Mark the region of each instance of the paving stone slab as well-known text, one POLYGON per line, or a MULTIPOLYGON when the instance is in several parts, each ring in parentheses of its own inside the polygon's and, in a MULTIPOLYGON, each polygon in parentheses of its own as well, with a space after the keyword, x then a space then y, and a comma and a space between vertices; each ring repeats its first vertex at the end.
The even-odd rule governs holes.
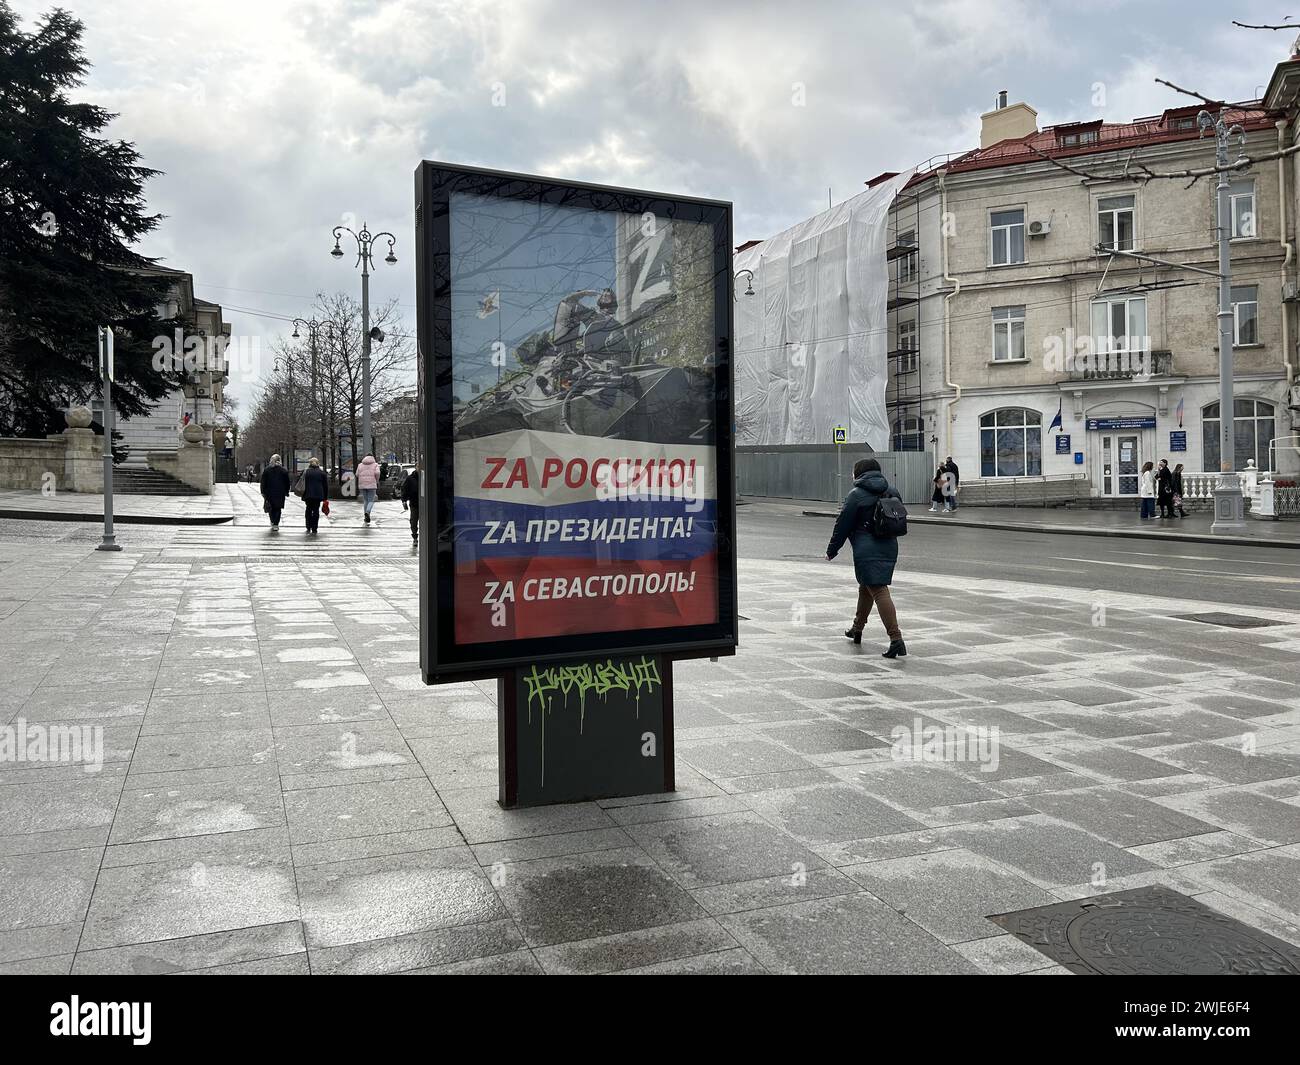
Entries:
POLYGON ((114 818, 110 844, 120 844, 218 833, 239 832, 285 824, 280 791, 272 782, 238 786, 203 784, 152 790, 135 790, 123 793, 114 818))
POLYGON ((752 793, 746 798, 751 807, 798 839, 808 843, 826 843, 915 830, 924 827, 920 822, 902 812, 847 784, 823 785, 752 793))
POLYGON ((199 859, 145 863, 101 870, 95 885, 81 945, 83 950, 119 946, 296 920, 300 917, 298 895, 291 862, 286 854, 272 857, 254 857, 235 862, 214 854, 209 862, 199 859))
POLYGON ((945 943, 957 943, 997 934, 988 924, 986 914, 996 911, 1005 899, 1016 899, 1015 906, 1046 905, 1057 900, 1049 891, 1028 882, 1003 865, 962 849, 957 849, 844 867, 842 871, 880 900, 890 905, 945 943))
POLYGON ((534 954, 544 969, 551 974, 592 975, 678 962, 717 952, 737 949, 735 941, 725 929, 710 918, 534 949, 534 954))
POLYGON ((1050 889, 1060 886, 1090 883, 1102 869, 1107 877, 1117 877, 1154 870, 1153 865, 1105 840, 1057 819, 1042 815, 1005 819, 974 825, 959 826, 934 830, 934 839, 971 850, 1011 868, 1032 882, 1050 889))
POLYGON ((92 950, 83 950, 78 953, 72 968, 74 974, 134 975, 179 973, 189 970, 253 962, 285 956, 302 955, 305 961, 305 949, 300 921, 293 920, 202 935, 92 950))
POLYGON ((405 972, 516 952, 524 948, 523 938, 511 919, 502 918, 430 929, 406 935, 334 946, 315 946, 310 949, 312 972, 319 975, 361 975, 405 972))
POLYGON ((847 895, 725 915, 718 919, 759 964, 775 973, 876 974, 978 973, 978 968, 884 903, 864 895, 847 895))
POLYGON ((1116 791, 1095 789, 1086 791, 1040 793, 1023 797, 1025 803, 1043 813, 1078 826, 1121 847, 1128 848, 1156 842, 1214 832, 1217 826, 1138 797, 1116 791))
POLYGON ((303 926, 309 947, 327 947, 425 932, 431 929, 497 920, 507 916, 496 891, 464 845, 428 851, 402 853, 297 868, 303 926))
POLYGON ((337 785, 285 792, 284 803, 293 843, 308 843, 405 831, 432 829, 453 824, 433 787, 424 778, 403 778, 362 783, 342 783, 337 785))
POLYGON ((545 946, 680 923, 705 917, 703 909, 641 850, 629 848, 508 864, 499 889, 503 901, 532 946, 545 946))
POLYGON ((753 812, 740 812, 626 826, 627 834, 680 884, 688 888, 755 879, 778 874, 794 877, 823 866, 824 862, 802 844, 753 812))

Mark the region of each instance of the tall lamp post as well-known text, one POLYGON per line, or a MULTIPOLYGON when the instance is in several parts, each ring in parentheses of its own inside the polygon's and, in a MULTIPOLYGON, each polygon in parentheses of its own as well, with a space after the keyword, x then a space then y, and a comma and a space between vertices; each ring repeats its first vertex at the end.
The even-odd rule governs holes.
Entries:
POLYGON ((288 400, 290 419, 290 437, 288 451, 288 468, 292 471, 296 471, 297 418, 294 382, 294 370, 292 358, 286 355, 280 355, 273 365, 273 373, 286 372, 288 379, 288 400))
POLYGON ((371 334, 368 291, 369 271, 373 265, 372 250, 374 241, 381 238, 387 238, 390 250, 383 260, 390 265, 395 264, 397 259, 394 253, 395 237, 391 232, 383 231, 372 234, 364 222, 359 233, 345 226, 335 226, 332 232, 335 238, 335 244, 330 254, 336 258, 342 258, 344 253, 340 245, 341 235, 345 232, 352 235, 357 245, 357 263, 362 269, 362 455, 369 453, 372 448, 370 414, 370 356, 371 334))
POLYGON ((292 320, 293 328, 292 339, 300 339, 299 326, 306 327, 308 331, 311 365, 311 389, 313 402, 316 406, 320 416, 320 456, 325 465, 331 464, 327 448, 326 411, 320 395, 318 350, 317 341, 318 334, 322 329, 332 337, 333 322, 327 320, 321 321, 314 318, 308 320, 296 318, 292 320))
POLYGON ((1215 117, 1202 110, 1197 119, 1200 134, 1213 133, 1216 144, 1216 164, 1218 168, 1217 215, 1219 294, 1218 326, 1219 338, 1220 478, 1214 491, 1215 509, 1211 532, 1215 534, 1232 534, 1245 530, 1244 501, 1239 477, 1235 473, 1235 408, 1233 392, 1234 356, 1234 316, 1231 294, 1231 269, 1230 244, 1232 229, 1228 151, 1230 142, 1237 141, 1240 152, 1244 151, 1245 133, 1240 125, 1228 125, 1222 108, 1215 117))

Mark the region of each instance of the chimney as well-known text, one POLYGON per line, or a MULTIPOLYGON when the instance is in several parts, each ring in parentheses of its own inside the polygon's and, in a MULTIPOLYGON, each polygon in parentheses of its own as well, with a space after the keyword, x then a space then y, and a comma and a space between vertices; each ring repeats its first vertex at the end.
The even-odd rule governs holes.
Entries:
POLYGON ((1037 111, 1022 102, 1008 103, 1008 90, 1002 90, 997 95, 994 109, 981 115, 981 149, 1009 139, 1021 139, 1037 131, 1037 111))

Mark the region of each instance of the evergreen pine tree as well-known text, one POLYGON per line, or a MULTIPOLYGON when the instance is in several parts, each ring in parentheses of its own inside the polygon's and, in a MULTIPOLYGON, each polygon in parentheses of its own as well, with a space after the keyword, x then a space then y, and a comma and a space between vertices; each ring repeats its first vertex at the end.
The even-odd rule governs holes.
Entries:
POLYGON ((143 185, 158 172, 143 166, 133 144, 99 136, 115 115, 95 106, 70 100, 68 93, 83 84, 88 66, 81 44, 83 24, 64 10, 55 9, 26 34, 9 4, 0 0, 0 435, 40 436, 64 428, 61 407, 97 395, 95 331, 100 324, 115 328, 114 405, 123 417, 142 413, 177 382, 174 372, 154 368, 153 339, 180 324, 157 317, 169 286, 168 275, 131 247, 159 224, 161 215, 147 213, 143 185))

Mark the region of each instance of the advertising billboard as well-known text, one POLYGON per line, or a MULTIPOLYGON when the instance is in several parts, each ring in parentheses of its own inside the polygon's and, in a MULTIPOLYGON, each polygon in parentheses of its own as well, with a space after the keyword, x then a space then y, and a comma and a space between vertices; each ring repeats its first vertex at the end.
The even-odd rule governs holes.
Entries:
POLYGON ((672 651, 676 656, 732 653, 736 639, 732 423, 730 208, 727 204, 424 162, 416 173, 420 352, 425 402, 425 452, 431 462, 422 518, 433 535, 422 537, 422 671, 427 682, 498 675, 508 668, 593 654, 672 651))

